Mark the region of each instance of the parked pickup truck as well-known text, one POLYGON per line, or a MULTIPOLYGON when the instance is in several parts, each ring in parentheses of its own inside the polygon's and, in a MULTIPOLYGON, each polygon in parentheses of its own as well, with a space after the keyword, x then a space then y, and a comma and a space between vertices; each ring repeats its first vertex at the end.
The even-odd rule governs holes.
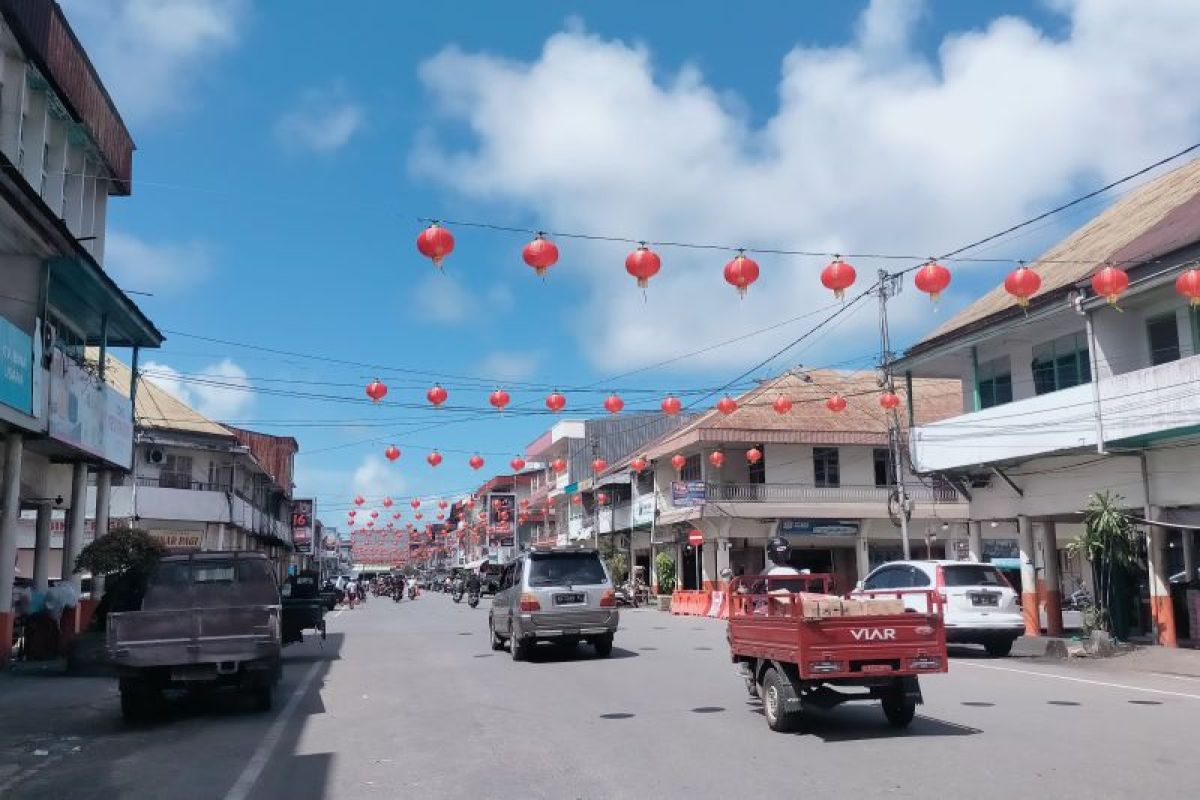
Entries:
POLYGON ((259 711, 271 708, 273 687, 281 675, 281 602, 278 586, 267 557, 260 552, 223 552, 164 557, 150 579, 141 610, 109 614, 107 625, 108 654, 118 669, 122 715, 131 722, 151 716, 161 703, 163 690, 170 688, 203 688, 229 684, 250 695, 259 711))
POLYGON ((730 582, 728 635, 732 660, 739 666, 751 695, 762 698, 767 723, 772 730, 783 732, 797 729, 805 707, 828 709, 847 701, 879 700, 888 723, 899 728, 907 727, 914 718, 916 705, 923 701, 917 676, 947 671, 947 657, 940 596, 929 591, 924 613, 907 610, 901 596, 911 590, 876 595, 869 599, 843 599, 827 593, 833 585, 832 575, 739 576, 730 582))

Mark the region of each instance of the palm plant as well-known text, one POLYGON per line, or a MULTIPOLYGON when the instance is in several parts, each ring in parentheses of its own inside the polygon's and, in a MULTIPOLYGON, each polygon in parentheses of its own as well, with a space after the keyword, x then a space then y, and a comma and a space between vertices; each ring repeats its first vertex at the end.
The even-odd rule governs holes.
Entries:
POLYGON ((1087 627, 1100 629, 1110 633, 1116 632, 1117 627, 1114 612, 1121 600, 1118 596, 1119 575, 1136 564, 1138 551, 1137 533, 1128 516, 1120 509, 1124 498, 1108 490, 1091 496, 1084 518, 1084 532, 1066 545, 1067 552, 1073 556, 1083 556, 1091 564, 1096 587, 1095 605, 1090 619, 1085 620, 1087 627))

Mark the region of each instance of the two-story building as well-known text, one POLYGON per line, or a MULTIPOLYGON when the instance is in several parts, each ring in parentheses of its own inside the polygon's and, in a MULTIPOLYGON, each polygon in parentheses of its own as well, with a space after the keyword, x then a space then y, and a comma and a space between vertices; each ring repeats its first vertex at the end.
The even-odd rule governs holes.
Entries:
MULTIPOLYGON (((896 367, 910 375, 961 380, 964 413, 930 422, 919 419, 924 404, 944 400, 919 387, 911 404, 919 417, 910 437, 913 463, 922 474, 943 476, 968 491, 972 524, 1017 526, 1026 608, 1036 606, 1039 594, 1052 631, 1060 630, 1059 587, 1091 584, 1090 566, 1067 558, 1064 545, 1082 531, 1082 515, 1091 495, 1105 490, 1119 495, 1130 517, 1146 527, 1148 568, 1142 610, 1164 644, 1176 640, 1167 582, 1197 577, 1195 530, 1200 524, 1200 321, 1196 307, 1176 290, 1176 279, 1200 257, 1200 161, 1191 162, 1134 190, 1029 265, 1041 277, 1041 288, 1024 309, 999 285, 910 348, 896 367), (1129 288, 1110 300, 1096 293, 1091 277, 1109 264, 1126 273, 1129 288)), ((1037 633, 1037 619, 1026 619, 1031 633, 1037 633)))
MULTIPOLYGON (((635 564, 650 565, 659 550, 672 554, 682 588, 714 588, 726 566, 736 574, 757 573, 766 567, 765 543, 777 534, 791 541, 794 567, 835 574, 841 587, 850 588, 875 565, 904 557, 900 516, 906 514, 913 557, 958 557, 966 536, 967 503, 950 483, 905 473, 904 503, 897 484, 887 416, 878 403, 880 389, 876 373, 821 371, 785 373, 736 398, 737 408, 729 415, 713 409, 624 458, 615 468, 630 475, 629 517, 635 564), (702 532, 705 543, 696 549, 685 544, 692 529, 702 532), (845 408, 837 413, 825 404, 835 394, 845 399, 845 408), (649 463, 641 473, 629 472, 632 459, 640 457, 649 463), (774 404, 782 396, 791 404, 784 414, 774 404)), ((920 421, 935 421, 962 409, 957 381, 933 380, 915 382, 931 398, 918 415, 920 421)))
MULTIPOLYGON (((0 665, 8 659, 19 521, 22 509, 35 509, 40 519, 37 531, 48 542, 55 511, 67 511, 65 530, 68 566, 83 544, 85 495, 90 470, 101 485, 132 465, 133 403, 106 383, 105 359, 88 359, 85 349, 159 347, 163 336, 103 269, 107 198, 131 193, 133 142, 119 114, 57 4, 51 0, 0 0, 0 277, 0 432, 5 442, 0 483, 0 665)), ((43 589, 51 577, 45 569, 24 576, 43 589)), ((106 505, 94 510, 104 520, 106 505)), ((65 625, 76 624, 72 611, 65 625)), ((79 584, 68 568, 66 577, 79 584)))

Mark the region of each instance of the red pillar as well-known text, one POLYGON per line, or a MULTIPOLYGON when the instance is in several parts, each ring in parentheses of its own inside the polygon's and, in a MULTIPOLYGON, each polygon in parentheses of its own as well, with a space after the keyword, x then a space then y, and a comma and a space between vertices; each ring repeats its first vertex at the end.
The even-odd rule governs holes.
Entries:
POLYGON ((8 611, 0 611, 0 669, 7 669, 12 657, 12 643, 14 620, 14 615, 8 611))

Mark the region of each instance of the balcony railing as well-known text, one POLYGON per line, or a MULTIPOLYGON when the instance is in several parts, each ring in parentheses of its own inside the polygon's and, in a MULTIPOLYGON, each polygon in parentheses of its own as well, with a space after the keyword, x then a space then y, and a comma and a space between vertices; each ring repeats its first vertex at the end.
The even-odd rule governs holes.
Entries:
MULTIPOLYGON (((886 504, 894 489, 890 487, 862 486, 817 487, 793 484, 726 483, 707 483, 705 497, 705 502, 748 503, 873 503, 886 504)), ((906 494, 915 502, 957 502, 958 496, 952 487, 915 485, 906 487, 906 494)))
POLYGON ((137 485, 143 487, 181 489, 195 491, 205 491, 222 492, 229 491, 229 486, 225 484, 200 482, 193 480, 188 476, 168 473, 164 473, 158 476, 137 476, 137 485))

